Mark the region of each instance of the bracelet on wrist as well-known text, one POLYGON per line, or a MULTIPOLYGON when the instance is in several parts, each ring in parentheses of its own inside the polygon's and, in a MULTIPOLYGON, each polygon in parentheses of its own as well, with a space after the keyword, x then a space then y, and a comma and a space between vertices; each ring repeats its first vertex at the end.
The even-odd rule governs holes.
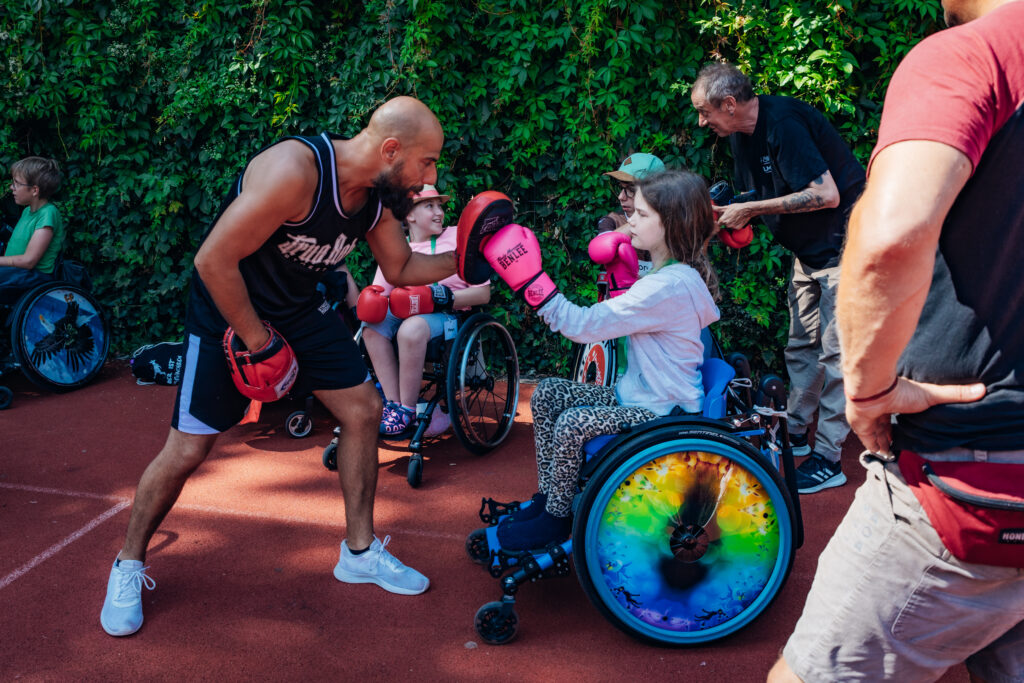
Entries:
POLYGON ((871 396, 859 398, 848 397, 848 400, 855 403, 860 403, 873 401, 883 397, 893 391, 898 384, 900 377, 897 375, 889 387, 882 391, 871 396))

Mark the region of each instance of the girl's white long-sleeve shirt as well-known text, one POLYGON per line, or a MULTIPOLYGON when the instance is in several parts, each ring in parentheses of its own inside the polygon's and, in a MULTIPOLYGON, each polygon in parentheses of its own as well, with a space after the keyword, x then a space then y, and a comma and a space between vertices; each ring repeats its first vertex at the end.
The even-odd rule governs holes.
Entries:
POLYGON ((543 320, 555 331, 578 343, 589 343, 629 336, 627 371, 615 386, 617 400, 621 405, 643 407, 659 415, 667 415, 677 404, 690 413, 702 410, 704 394, 700 371, 703 360, 701 330, 719 319, 720 312, 700 274, 688 265, 676 263, 664 267, 640 279, 624 294, 589 307, 576 306, 559 293, 537 311, 543 320))

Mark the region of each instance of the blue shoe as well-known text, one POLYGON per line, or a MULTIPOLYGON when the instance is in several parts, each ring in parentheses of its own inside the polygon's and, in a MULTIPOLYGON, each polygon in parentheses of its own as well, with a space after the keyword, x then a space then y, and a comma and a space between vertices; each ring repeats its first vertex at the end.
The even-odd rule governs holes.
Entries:
POLYGON ((507 524, 500 524, 497 528, 497 536, 501 549, 511 551, 541 549, 552 543, 561 543, 571 535, 572 521, 571 517, 557 517, 543 510, 538 516, 531 520, 511 522, 507 524))
POLYGON ((798 493, 803 494, 815 493, 825 489, 844 485, 848 481, 845 475, 841 470, 840 462, 832 462, 812 450, 810 457, 799 466, 796 471, 796 481, 798 493))
POLYGON ((155 588, 155 581, 145 573, 148 568, 140 561, 122 560, 114 563, 108 581, 107 593, 101 613, 101 624, 106 633, 113 636, 125 636, 133 634, 141 628, 143 621, 143 615, 141 603, 141 591, 143 586, 151 590, 155 588))

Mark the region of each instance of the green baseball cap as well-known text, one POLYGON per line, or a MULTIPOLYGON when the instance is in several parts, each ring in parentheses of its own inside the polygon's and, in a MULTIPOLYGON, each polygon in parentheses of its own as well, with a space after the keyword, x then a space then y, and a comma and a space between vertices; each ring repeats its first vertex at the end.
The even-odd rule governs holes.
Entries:
POLYGON ((616 171, 608 172, 602 174, 621 181, 634 182, 649 174, 665 170, 665 165, 657 156, 647 153, 634 153, 627 157, 616 171))

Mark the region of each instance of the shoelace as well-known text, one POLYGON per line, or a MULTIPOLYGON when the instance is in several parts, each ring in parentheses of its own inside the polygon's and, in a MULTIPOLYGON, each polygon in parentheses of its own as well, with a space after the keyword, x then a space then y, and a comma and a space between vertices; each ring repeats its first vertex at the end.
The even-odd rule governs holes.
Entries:
POLYGON ((378 562, 385 565, 388 568, 394 571, 400 571, 406 567, 395 557, 389 552, 385 550, 391 539, 391 535, 387 535, 381 542, 381 546, 378 555, 378 562))
POLYGON ((135 599, 141 592, 143 586, 150 590, 154 589, 156 584, 154 580, 145 573, 149 567, 145 566, 143 568, 128 572, 122 571, 122 577, 119 588, 117 599, 120 603, 128 599, 135 599), (128 591, 130 585, 132 591, 128 591))

